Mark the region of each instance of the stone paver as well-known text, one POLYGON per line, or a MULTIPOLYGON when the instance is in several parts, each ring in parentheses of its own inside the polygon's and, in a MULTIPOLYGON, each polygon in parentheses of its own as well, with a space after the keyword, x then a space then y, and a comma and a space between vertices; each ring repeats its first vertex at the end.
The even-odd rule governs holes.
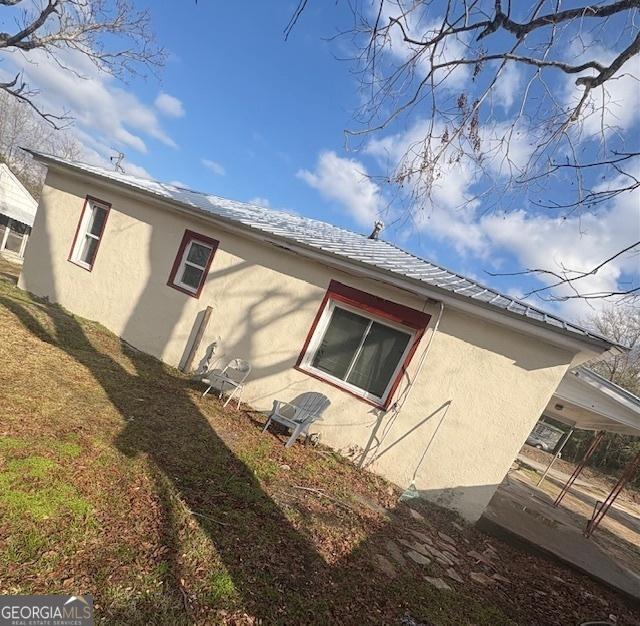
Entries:
POLYGON ((443 554, 448 560, 452 561, 454 565, 458 565, 459 566, 461 562, 460 558, 457 557, 447 551, 443 551, 443 554))
POLYGON ((388 553, 395 562, 402 567, 406 567, 407 563, 399 547, 393 540, 388 540, 385 545, 388 553))
POLYGON ((388 510, 382 506, 376 501, 360 494, 354 494, 354 499, 367 508, 372 511, 382 516, 389 518, 390 514, 388 510))
POLYGON ((511 581, 507 578, 497 573, 495 573, 490 577, 497 581, 505 583, 510 583, 511 581))
POLYGON ((453 538, 446 534, 442 532, 438 531, 438 536, 446 542, 455 546, 456 542, 453 538))
POLYGON ((397 541, 402 545, 410 549, 414 549, 414 546, 415 542, 411 540, 409 540, 402 538, 398 538, 397 541))
POLYGON ((397 573, 393 565, 384 555, 376 554, 374 559, 374 563, 379 570, 383 573, 392 578, 396 578, 397 573))
POLYGON ((423 578, 433 586, 440 590, 451 590, 451 588, 443 579, 426 576, 423 578))
POLYGON ((417 542, 414 542, 413 547, 414 550, 424 555, 425 556, 430 557, 431 555, 430 549, 428 545, 424 544, 421 544, 417 542))
POLYGON ((425 521, 425 520, 424 516, 417 511, 410 507, 409 508, 409 512, 412 518, 417 521, 425 521))
POLYGON ((433 541, 432 540, 429 536, 422 532, 417 531, 410 529, 410 531, 409 532, 421 542, 423 543, 427 543, 429 545, 433 545, 433 541))
POLYGON ((424 546, 433 557, 440 563, 446 566, 450 566, 454 565, 453 561, 450 559, 442 552, 436 548, 431 547, 425 544, 424 546))
POLYGON ((486 585, 490 584, 494 581, 485 574, 481 572, 472 572, 468 575, 471 579, 481 584, 486 585))
POLYGON ((459 554, 457 548, 454 546, 445 542, 439 542, 437 546, 444 550, 454 554, 459 554))
POLYGON ((495 569, 494 565, 488 557, 474 550, 472 550, 467 552, 468 556, 469 556, 482 563, 495 569))
POLYGON ((446 571, 446 576, 460 583, 464 583, 464 581, 462 577, 458 574, 454 568, 448 568, 446 571))
POLYGON ((422 565, 427 565, 431 563, 431 559, 418 552, 414 550, 410 550, 405 554, 415 562, 422 565))

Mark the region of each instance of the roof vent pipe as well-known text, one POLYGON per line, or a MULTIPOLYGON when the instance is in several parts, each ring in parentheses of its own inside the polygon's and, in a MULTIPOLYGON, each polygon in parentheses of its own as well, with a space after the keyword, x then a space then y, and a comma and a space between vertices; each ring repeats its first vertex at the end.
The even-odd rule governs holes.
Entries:
POLYGON ((379 233, 383 230, 384 226, 384 224, 381 220, 377 220, 374 225, 374 229, 368 237, 368 239, 374 240, 378 240, 379 236, 379 233))

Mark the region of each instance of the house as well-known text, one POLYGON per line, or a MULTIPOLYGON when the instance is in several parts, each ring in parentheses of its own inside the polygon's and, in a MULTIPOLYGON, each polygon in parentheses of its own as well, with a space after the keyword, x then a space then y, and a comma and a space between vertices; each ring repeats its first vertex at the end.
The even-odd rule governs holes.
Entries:
POLYGON ((370 238, 322 222, 33 152, 48 172, 19 284, 22 288, 55 301, 77 314, 98 321, 136 347, 176 367, 185 361, 206 308, 213 309, 198 358, 215 342, 223 358, 242 357, 253 365, 243 399, 258 410, 268 411, 276 399, 292 402, 301 393, 318 390, 332 402, 314 428, 321 441, 351 456, 355 462, 460 513, 470 520, 478 519, 568 369, 615 347, 609 340, 408 253, 379 238, 370 238))
POLYGON ((32 228, 37 208, 37 202, 11 171, 6 164, 0 162, 0 253, 15 259, 22 259, 28 238, 32 228))

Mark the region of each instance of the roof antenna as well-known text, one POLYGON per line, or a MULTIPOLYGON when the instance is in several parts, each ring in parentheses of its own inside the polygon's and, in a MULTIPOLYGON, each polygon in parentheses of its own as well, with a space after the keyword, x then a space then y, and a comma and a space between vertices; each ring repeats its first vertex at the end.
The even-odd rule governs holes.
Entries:
POLYGON ((125 157, 124 153, 118 151, 117 156, 111 156, 110 159, 111 162, 114 163, 114 167, 115 171, 122 173, 126 173, 121 163, 125 157))
POLYGON ((379 236, 379 233, 383 230, 384 226, 384 224, 381 220, 377 220, 374 225, 374 229, 368 237, 368 239, 374 240, 378 240, 379 236))

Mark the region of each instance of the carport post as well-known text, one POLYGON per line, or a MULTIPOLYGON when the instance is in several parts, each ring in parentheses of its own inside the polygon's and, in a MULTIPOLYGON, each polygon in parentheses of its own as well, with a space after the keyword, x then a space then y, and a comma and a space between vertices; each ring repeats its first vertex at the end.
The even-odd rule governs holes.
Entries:
POLYGON ((558 450, 549 463, 542 476, 538 482, 536 486, 540 486, 545 479, 555 461, 560 458, 561 452, 564 447, 574 432, 574 428, 571 428, 566 434, 564 439, 561 444, 558 450))
POLYGON ((553 504, 554 507, 558 507, 561 501, 584 468, 586 464, 592 456, 605 433, 605 431, 601 430, 594 435, 582 459, 574 471, 561 490, 553 504))
POLYGON ((590 537, 593 532, 607 513, 609 509, 620 493, 626 485, 640 468, 640 451, 630 463, 629 463, 613 488, 605 500, 599 508, 596 503, 593 517, 588 522, 584 533, 586 537, 590 537))

